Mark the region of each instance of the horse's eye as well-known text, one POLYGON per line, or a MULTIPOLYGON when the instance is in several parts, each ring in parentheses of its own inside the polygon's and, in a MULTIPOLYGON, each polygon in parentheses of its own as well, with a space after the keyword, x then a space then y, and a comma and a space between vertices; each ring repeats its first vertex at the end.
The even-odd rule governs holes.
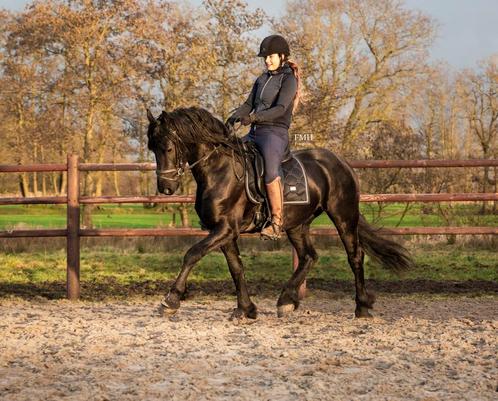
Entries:
POLYGON ((173 150, 173 148, 168 148, 167 151, 169 153, 171 153, 173 150))

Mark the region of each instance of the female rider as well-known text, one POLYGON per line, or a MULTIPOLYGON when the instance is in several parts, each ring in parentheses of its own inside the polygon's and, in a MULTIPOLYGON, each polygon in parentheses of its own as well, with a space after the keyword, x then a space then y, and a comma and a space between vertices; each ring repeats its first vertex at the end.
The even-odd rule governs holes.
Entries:
POLYGON ((272 35, 265 38, 261 43, 258 57, 264 57, 267 70, 257 78, 247 99, 234 113, 227 121, 227 126, 233 126, 238 120, 243 125, 251 125, 250 133, 244 139, 253 141, 263 156, 265 165, 265 185, 271 209, 271 222, 262 229, 261 236, 277 240, 281 235, 283 223, 283 196, 282 185, 279 173, 279 168, 289 142, 288 131, 293 113, 299 101, 299 74, 297 65, 289 60, 290 52, 288 42, 281 35, 272 35))

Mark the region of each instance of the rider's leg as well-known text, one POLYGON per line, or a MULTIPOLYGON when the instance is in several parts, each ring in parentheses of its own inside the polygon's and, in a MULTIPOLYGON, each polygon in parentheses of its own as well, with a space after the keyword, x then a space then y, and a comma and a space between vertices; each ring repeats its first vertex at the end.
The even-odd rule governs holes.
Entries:
POLYGON ((265 127, 256 129, 255 135, 256 143, 263 156, 265 164, 265 178, 266 189, 271 211, 271 221, 269 225, 263 228, 260 235, 273 239, 279 238, 282 230, 283 222, 283 186, 279 175, 279 171, 288 143, 288 137, 287 130, 279 127, 265 127))

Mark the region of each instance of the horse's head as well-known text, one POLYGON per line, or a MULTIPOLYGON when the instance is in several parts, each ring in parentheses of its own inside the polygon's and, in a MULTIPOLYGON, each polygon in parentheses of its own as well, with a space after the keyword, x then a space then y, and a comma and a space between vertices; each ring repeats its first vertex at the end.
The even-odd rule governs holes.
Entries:
POLYGON ((147 110, 147 116, 149 121, 149 125, 147 133, 148 137, 148 147, 155 155, 157 168, 156 171, 158 191, 167 195, 171 195, 178 189, 180 177, 183 173, 183 162, 180 157, 177 147, 172 139, 172 127, 168 127, 168 123, 163 114, 157 120, 148 109, 147 110))

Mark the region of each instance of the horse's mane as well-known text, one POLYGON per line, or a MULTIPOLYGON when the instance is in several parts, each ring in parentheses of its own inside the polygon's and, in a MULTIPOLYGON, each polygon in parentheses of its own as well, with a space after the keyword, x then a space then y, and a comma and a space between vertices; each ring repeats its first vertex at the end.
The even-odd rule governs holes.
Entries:
POLYGON ((185 150, 193 144, 210 144, 223 145, 236 151, 239 149, 240 141, 235 135, 231 135, 229 131, 223 122, 214 116, 208 111, 202 108, 194 107, 188 108, 178 108, 171 112, 162 112, 158 119, 164 129, 162 133, 176 145, 185 150))

